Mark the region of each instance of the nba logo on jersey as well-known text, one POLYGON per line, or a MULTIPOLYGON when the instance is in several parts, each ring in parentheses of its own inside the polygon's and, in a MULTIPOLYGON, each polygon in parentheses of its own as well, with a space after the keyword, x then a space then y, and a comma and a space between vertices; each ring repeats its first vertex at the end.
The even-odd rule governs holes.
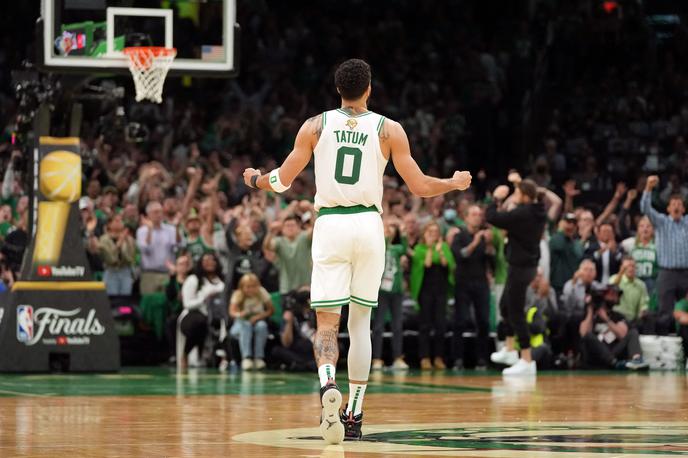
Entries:
POLYGON ((28 342, 34 337, 34 316, 33 307, 29 305, 19 305, 17 308, 17 338, 19 342, 28 342))

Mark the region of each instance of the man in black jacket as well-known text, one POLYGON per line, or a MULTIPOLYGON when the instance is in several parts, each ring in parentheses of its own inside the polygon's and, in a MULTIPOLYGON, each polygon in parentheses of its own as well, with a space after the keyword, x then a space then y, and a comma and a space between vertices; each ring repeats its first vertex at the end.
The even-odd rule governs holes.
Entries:
POLYGON ((508 275, 500 305, 501 314, 506 323, 506 347, 492 355, 491 360, 496 363, 507 364, 511 366, 503 371, 504 375, 536 374, 536 363, 531 359, 530 338, 525 316, 525 306, 526 290, 536 275, 540 252, 539 245, 546 222, 546 213, 543 203, 538 201, 538 187, 532 180, 526 179, 516 184, 515 191, 512 199, 516 206, 509 211, 502 209, 502 205, 509 193, 509 187, 501 185, 493 193, 494 203, 487 208, 486 217, 488 222, 507 231, 508 243, 506 249, 506 256, 509 267, 508 275), (515 341, 514 334, 518 337, 521 353, 520 360, 514 348, 515 341))
POLYGON ((492 231, 483 227, 483 210, 477 205, 471 205, 466 211, 464 216, 466 224, 465 228, 457 229, 451 244, 452 252, 456 260, 457 267, 455 271, 455 306, 453 342, 455 361, 454 367, 462 370, 465 358, 464 351, 463 332, 466 328, 470 318, 469 305, 473 306, 478 337, 476 346, 477 368, 486 368, 488 352, 490 297, 490 292, 488 280, 488 271, 494 263, 494 248, 492 244, 492 231))

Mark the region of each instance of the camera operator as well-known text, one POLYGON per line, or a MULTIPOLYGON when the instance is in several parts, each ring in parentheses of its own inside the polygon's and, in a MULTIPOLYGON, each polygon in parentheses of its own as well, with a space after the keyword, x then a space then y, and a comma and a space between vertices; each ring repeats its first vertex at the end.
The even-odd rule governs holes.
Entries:
POLYGON ((579 328, 580 335, 582 339, 582 353, 584 365, 591 367, 639 370, 648 368, 648 364, 644 362, 637 329, 629 327, 623 315, 612 310, 613 305, 618 303, 620 291, 614 284, 600 287, 592 287, 586 297, 586 315, 579 328))
POLYGON ((280 340, 281 344, 274 347, 271 354, 272 358, 282 367, 291 371, 309 371, 316 370, 313 349, 313 341, 316 329, 315 314, 309 306, 310 291, 306 288, 299 290, 293 290, 283 296, 283 321, 280 333, 280 340))

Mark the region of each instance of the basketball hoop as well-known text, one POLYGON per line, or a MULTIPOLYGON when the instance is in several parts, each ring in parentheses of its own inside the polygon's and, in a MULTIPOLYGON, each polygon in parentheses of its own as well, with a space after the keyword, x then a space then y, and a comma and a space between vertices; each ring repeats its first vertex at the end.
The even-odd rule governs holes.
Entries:
POLYGON ((141 101, 145 98, 157 103, 162 103, 162 92, 165 78, 173 62, 176 55, 176 48, 152 47, 128 47, 123 49, 124 54, 128 57, 129 67, 134 80, 136 92, 136 100, 141 101))

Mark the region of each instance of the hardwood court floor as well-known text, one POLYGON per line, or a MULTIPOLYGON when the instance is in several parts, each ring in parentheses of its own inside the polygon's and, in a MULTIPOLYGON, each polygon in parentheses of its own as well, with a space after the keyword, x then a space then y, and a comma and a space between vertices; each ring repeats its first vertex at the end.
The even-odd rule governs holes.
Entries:
MULTIPOLYGON (((179 376, 168 369, 128 369, 118 374, 90 375, 0 375, 0 457, 330 457, 423 456, 556 457, 688 456, 688 381, 684 373, 619 374, 615 373, 541 373, 537 379, 504 379, 496 373, 457 372, 396 374, 389 372, 374 374, 365 399, 365 441, 326 447, 318 436, 318 388, 315 374, 190 372, 179 376)), ((340 370, 339 384, 344 388, 349 386, 340 370)))

